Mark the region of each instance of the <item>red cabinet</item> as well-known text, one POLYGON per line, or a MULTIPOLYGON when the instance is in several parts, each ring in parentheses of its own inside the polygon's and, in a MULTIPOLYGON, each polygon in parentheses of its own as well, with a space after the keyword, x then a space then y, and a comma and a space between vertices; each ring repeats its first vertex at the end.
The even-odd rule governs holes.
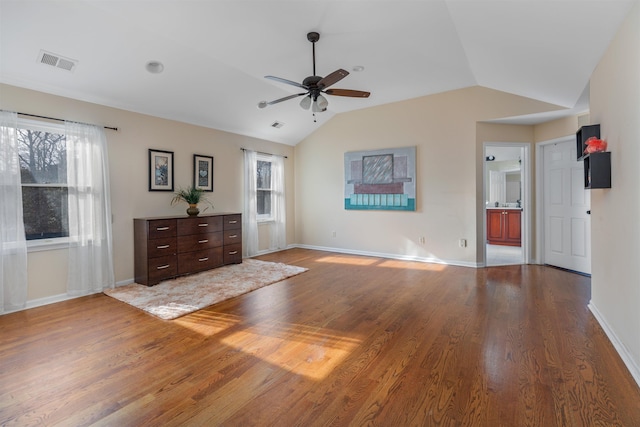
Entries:
POLYGON ((521 210, 517 209, 487 209, 487 240, 489 244, 515 246, 521 246, 521 210))

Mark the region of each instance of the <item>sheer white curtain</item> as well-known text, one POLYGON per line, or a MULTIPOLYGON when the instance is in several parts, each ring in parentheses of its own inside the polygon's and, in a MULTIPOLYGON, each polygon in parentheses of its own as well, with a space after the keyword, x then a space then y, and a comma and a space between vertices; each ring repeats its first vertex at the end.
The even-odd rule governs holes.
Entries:
POLYGON ((24 308, 27 297, 27 253, 23 217, 22 193, 17 135, 17 113, 0 111, 0 313, 24 308))
POLYGON ((284 158, 280 156, 273 156, 271 161, 272 163, 271 173, 272 185, 272 211, 273 221, 270 232, 270 249, 286 249, 286 215, 285 192, 284 165, 284 158))
POLYGON ((244 190, 243 225, 243 257, 250 257, 256 255, 258 251, 258 238, 256 188, 257 184, 257 152, 249 150, 244 150, 244 190))
POLYGON ((67 161, 69 233, 70 246, 69 251, 68 295, 81 295, 99 292, 106 288, 114 287, 110 192, 106 138, 103 129, 97 126, 66 122, 65 131, 67 146, 67 161))

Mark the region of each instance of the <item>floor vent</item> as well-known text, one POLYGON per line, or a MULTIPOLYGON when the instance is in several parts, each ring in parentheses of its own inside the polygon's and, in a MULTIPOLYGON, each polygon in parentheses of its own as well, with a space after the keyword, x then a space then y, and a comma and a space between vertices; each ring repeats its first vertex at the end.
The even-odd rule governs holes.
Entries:
POLYGON ((66 58, 56 54, 42 50, 41 50, 38 57, 37 62, 48 65, 71 72, 73 72, 77 65, 78 61, 72 59, 66 58))

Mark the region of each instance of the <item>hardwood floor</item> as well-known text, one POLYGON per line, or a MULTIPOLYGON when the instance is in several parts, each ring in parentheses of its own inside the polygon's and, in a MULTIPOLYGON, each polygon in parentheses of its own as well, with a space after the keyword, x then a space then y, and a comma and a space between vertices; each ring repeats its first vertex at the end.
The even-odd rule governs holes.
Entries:
POLYGON ((211 426, 330 426, 640 426, 640 390, 588 309, 590 278, 547 267, 523 265, 472 269, 295 249, 258 257, 310 268, 308 272, 172 321, 164 321, 101 294, 0 316, 0 425, 211 426))

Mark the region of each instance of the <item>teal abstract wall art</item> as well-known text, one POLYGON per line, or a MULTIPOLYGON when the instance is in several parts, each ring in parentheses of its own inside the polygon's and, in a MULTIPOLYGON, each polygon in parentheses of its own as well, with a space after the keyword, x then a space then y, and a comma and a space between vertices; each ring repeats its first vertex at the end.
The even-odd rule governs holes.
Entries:
POLYGON ((392 148, 388 149, 352 152, 345 153, 345 188, 344 201, 346 210, 387 210, 416 211, 416 147, 392 148))

